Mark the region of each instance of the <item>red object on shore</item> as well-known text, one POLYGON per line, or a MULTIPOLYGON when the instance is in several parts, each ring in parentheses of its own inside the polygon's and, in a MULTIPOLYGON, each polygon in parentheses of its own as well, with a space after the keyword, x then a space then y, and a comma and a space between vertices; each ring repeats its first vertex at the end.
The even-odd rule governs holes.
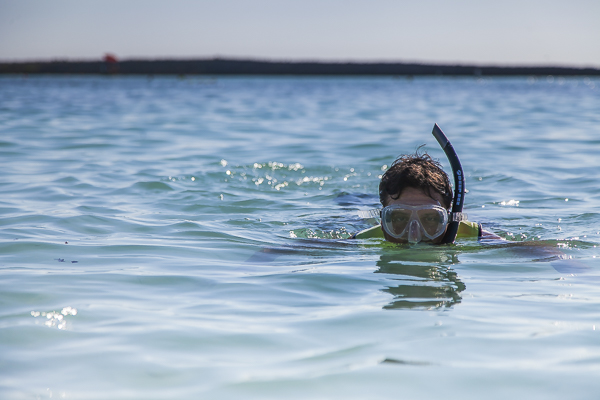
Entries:
POLYGON ((108 53, 104 55, 104 61, 107 63, 114 64, 118 62, 118 61, 115 55, 108 53))

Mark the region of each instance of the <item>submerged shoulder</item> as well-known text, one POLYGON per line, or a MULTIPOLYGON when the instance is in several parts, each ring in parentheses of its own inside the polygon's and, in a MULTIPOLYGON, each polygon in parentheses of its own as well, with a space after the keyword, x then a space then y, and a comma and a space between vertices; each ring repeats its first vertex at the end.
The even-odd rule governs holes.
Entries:
POLYGON ((457 234, 457 238, 466 237, 474 237, 476 238, 480 237, 483 231, 480 223, 464 220, 459 223, 457 234))
POLYGON ((355 234, 350 238, 354 239, 358 239, 379 238, 384 238, 383 229, 382 231, 381 225, 377 225, 370 228, 361 231, 355 234))
POLYGON ((458 229, 457 238, 464 237, 462 238, 475 237, 482 239, 502 239, 501 237, 483 229, 481 224, 476 222, 466 221, 461 221, 458 229))

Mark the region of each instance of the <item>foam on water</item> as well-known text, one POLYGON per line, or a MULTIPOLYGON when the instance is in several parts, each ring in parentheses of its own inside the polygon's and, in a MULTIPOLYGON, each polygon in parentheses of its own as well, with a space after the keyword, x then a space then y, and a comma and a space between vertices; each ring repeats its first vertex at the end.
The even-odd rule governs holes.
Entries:
POLYGON ((396 392, 407 398, 505 398, 510 397, 587 399, 600 388, 596 378, 600 364, 600 263, 600 214, 597 210, 600 199, 600 84, 597 79, 316 78, 32 77, 0 77, 0 155, 2 162, 0 213, 0 398, 259 398, 388 398, 396 392), (358 212, 378 207, 378 179, 398 154, 414 152, 421 144, 448 169, 448 164, 429 131, 438 122, 458 150, 467 177, 466 211, 471 219, 512 242, 463 240, 452 246, 400 246, 373 240, 351 241, 344 238, 374 223, 358 212))

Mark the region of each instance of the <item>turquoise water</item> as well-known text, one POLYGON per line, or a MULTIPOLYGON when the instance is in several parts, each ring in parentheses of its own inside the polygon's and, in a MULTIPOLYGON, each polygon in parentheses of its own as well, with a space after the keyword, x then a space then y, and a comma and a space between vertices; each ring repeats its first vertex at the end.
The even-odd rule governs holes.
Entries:
POLYGON ((600 156, 600 80, 585 78, 415 78, 241 78, 1 77, 0 82, 0 188, 0 397, 8 399, 332 399, 595 398, 600 387, 600 156), (448 164, 430 132, 437 121, 459 152, 467 179, 466 211, 470 218, 509 241, 462 240, 451 246, 398 246, 376 241, 350 241, 343 238, 371 224, 357 213, 378 206, 378 178, 398 154, 414 152, 421 144, 448 169, 448 164))

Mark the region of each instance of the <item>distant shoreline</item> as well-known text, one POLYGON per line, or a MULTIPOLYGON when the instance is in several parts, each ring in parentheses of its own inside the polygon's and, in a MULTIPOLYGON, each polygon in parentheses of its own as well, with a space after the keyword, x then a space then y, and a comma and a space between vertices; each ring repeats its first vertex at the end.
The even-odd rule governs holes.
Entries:
POLYGON ((594 68, 561 67, 555 66, 488 66, 387 62, 321 62, 317 61, 297 62, 266 61, 233 59, 213 58, 207 59, 173 60, 125 60, 117 62, 93 61, 60 61, 0 62, 0 74, 62 74, 85 75, 257 75, 274 76, 279 75, 324 76, 493 76, 600 76, 600 69, 594 68))

